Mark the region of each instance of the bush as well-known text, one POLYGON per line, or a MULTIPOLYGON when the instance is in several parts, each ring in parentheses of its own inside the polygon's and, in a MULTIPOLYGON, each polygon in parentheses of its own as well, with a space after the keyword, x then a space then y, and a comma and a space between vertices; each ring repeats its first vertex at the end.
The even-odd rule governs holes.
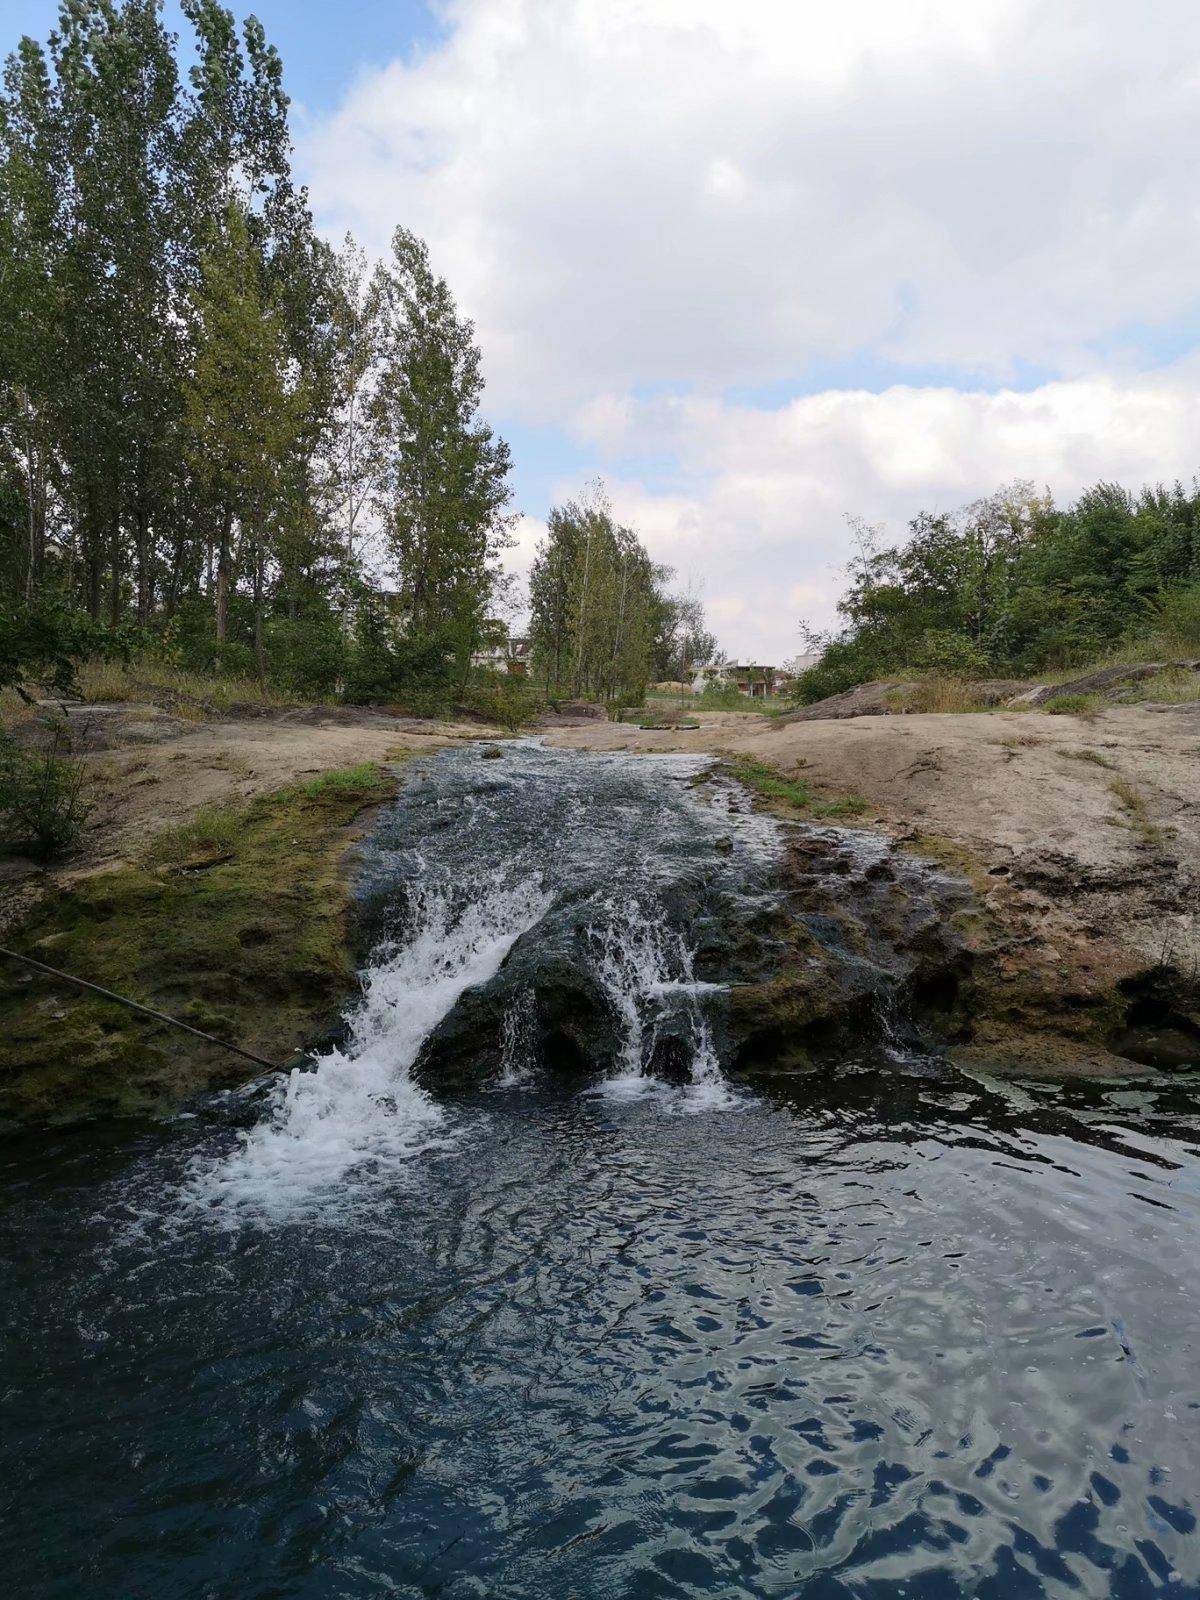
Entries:
POLYGON ((463 699, 463 706, 466 711, 514 731, 532 721, 541 708, 541 699, 525 679, 512 675, 487 672, 480 674, 469 687, 463 699))
POLYGON ((43 860, 62 854, 76 843, 90 808, 83 792, 85 774, 80 760, 72 755, 69 727, 61 718, 48 721, 49 736, 43 748, 24 749, 9 737, 0 734, 0 841, 6 850, 28 854, 43 860))
POLYGON ((1186 655, 1200 652, 1200 582, 1168 592, 1164 595, 1158 608, 1157 631, 1166 653, 1186 655))
POLYGON ((399 703, 417 712, 432 712, 444 706, 449 698, 451 649, 443 639, 435 637, 396 636, 393 625, 372 608, 364 608, 357 619, 354 639, 345 665, 344 698, 349 704, 399 703))
POLYGON ((139 630, 128 627, 109 629, 82 614, 70 612, 60 605, 42 604, 30 607, 0 608, 0 689, 13 688, 27 700, 32 690, 50 691, 64 697, 75 695, 76 671, 80 659, 90 656, 127 659, 144 640, 139 630))
POLYGON ((303 698, 328 698, 336 692, 347 666, 347 644, 337 620, 327 615, 311 619, 272 618, 265 628, 265 646, 269 677, 273 685, 303 698))
POLYGON ((954 631, 929 629, 925 631, 909 653, 909 665, 918 671, 959 678, 985 676, 989 666, 987 656, 968 635, 954 631))

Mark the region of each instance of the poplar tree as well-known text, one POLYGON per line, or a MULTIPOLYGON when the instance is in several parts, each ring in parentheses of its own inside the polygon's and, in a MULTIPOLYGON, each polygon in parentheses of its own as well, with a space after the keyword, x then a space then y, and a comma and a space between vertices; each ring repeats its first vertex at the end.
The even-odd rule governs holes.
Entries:
POLYGON ((380 371, 371 409, 379 461, 376 503, 398 579, 402 612, 413 635, 443 638, 465 668, 478 642, 502 551, 509 543, 509 448, 477 414, 484 381, 472 323, 460 317, 446 282, 433 273, 425 244, 402 227, 394 232, 392 261, 380 267, 375 284, 382 318, 380 371))
POLYGON ((242 208, 231 202, 202 255, 199 287, 194 298, 196 353, 184 392, 191 471, 203 486, 216 523, 215 623, 218 646, 227 642, 230 592, 240 569, 248 572, 252 587, 255 659, 260 678, 265 678, 263 611, 267 564, 274 550, 292 490, 288 470, 307 422, 304 393, 292 380, 283 318, 264 296, 263 264, 242 208))

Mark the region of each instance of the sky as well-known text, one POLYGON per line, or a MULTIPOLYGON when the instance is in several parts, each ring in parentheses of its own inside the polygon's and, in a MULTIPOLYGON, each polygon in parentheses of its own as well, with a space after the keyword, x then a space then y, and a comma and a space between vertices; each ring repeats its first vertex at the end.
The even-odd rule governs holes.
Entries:
MULTIPOLYGON (((800 649, 800 622, 831 624, 851 541, 846 516, 861 516, 899 539, 918 510, 948 510, 1019 478, 1068 501, 1090 481, 1190 480, 1200 461, 1200 195, 1194 171, 1200 120, 1200 7, 1178 0, 633 0, 261 0, 255 8, 281 52, 294 108, 297 160, 321 228, 382 252, 398 222, 421 233, 479 335, 488 383, 484 412, 513 447, 519 541, 513 565, 526 571, 548 507, 602 475, 616 512, 704 598, 717 637, 730 654, 777 662, 800 649)), ((57 8, 48 0, 1 0, 5 32, 46 34, 57 8)))

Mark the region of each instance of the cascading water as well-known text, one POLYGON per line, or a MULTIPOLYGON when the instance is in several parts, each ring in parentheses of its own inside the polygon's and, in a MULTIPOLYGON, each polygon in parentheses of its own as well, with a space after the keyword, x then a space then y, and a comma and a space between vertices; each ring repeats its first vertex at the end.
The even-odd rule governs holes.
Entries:
POLYGON ((406 1159, 454 1139, 453 1118, 412 1075, 424 1048, 467 995, 501 985, 497 1084, 512 1087, 526 1077, 537 1057, 538 988, 547 952, 569 950, 570 959, 590 971, 609 1008, 606 1031, 616 1045, 612 1070, 602 1078, 605 1091, 627 1097, 659 1085, 649 1072, 660 1033, 668 1027, 687 1056, 688 1104, 714 1106, 728 1100, 705 1003, 721 985, 696 981, 694 942, 722 899, 762 891, 778 843, 771 826, 749 811, 739 813, 727 786, 716 784, 700 795, 694 787, 710 763, 700 757, 574 759, 524 742, 508 746, 501 760, 485 760, 477 750, 445 752, 417 769, 370 847, 364 884, 376 940, 343 1043, 272 1090, 267 1112, 220 1161, 198 1160, 187 1184, 192 1201, 234 1217, 259 1211, 275 1216, 328 1204, 353 1172, 356 1184, 397 1173, 406 1159), (501 970, 520 948, 521 962, 511 984, 501 970))
POLYGON ((887 940, 904 927, 925 948, 944 900, 918 896, 929 880, 851 830, 793 827, 779 873, 780 830, 698 760, 575 756, 509 744, 499 760, 457 750, 415 767, 369 849, 362 904, 373 947, 343 1044, 266 1094, 260 1085, 199 1101, 171 1122, 29 1135, 0 1146, 0 1267, 5 1287, 0 1455, 14 1513, 0 1520, 4 1592, 46 1600, 217 1600, 669 1596, 682 1600, 1138 1600, 1200 1596, 1195 1276, 1179 1269, 1200 1250, 1200 1085, 1183 1074, 1143 1084, 995 1087, 932 1063, 910 1073, 874 1010, 887 940), (831 990, 840 978, 858 1022, 886 1048, 835 1056, 827 1071, 767 1074, 725 1114, 737 995, 758 1014, 783 965, 831 990))
POLYGON ((708 994, 722 986, 696 980, 694 972, 694 952, 680 932, 670 926, 662 906, 651 908, 636 899, 618 903, 607 899, 597 909, 599 918, 588 929, 597 974, 610 1000, 619 1029, 618 1070, 602 1085, 607 1093, 627 1096, 645 1089, 662 1019, 681 1012, 686 1023, 684 1036, 689 1053, 688 1072, 692 1086, 708 1088, 707 1103, 716 1103, 712 1091, 720 1086, 721 1098, 728 1099, 705 1005, 708 994))
POLYGON ((362 999, 349 1018, 349 1038, 308 1071, 294 1070, 277 1090, 269 1113, 225 1160, 194 1173, 193 1192, 198 1200, 273 1212, 316 1199, 339 1183, 351 1169, 370 1163, 394 1163, 440 1139, 445 1123, 444 1112, 410 1076, 423 1040, 466 991, 493 976, 516 940, 542 916, 550 903, 537 875, 509 884, 496 874, 476 887, 477 898, 462 904, 446 885, 422 886, 409 897, 407 934, 381 943, 364 975, 362 999))

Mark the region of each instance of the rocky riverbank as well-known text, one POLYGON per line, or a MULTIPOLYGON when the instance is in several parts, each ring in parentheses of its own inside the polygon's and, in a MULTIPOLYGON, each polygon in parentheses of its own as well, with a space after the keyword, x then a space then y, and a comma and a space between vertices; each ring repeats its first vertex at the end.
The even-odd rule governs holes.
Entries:
POLYGON ((1051 1077, 1126 1074, 1200 1063, 1200 703, 1112 707, 1077 716, 1031 710, 789 721, 736 714, 709 714, 694 732, 649 731, 614 724, 553 734, 553 743, 584 749, 706 751, 778 774, 785 794, 763 799, 811 821, 832 804, 854 812, 854 826, 882 833, 897 851, 943 862, 971 886, 973 915, 965 919, 952 984, 943 983, 939 1032, 961 1062, 992 1071, 1051 1077))
MULTIPOLYGON (((702 714, 694 731, 647 730, 581 717, 538 730, 549 745, 571 749, 709 753, 720 758, 784 824, 787 931, 769 930, 786 957, 768 972, 749 960, 731 994, 724 1054, 732 1070, 792 1069, 836 1058, 865 1021, 937 1041, 968 1069, 1049 1077, 1135 1074, 1200 1064, 1200 785, 1200 706, 1147 704, 1072 716, 1032 711, 785 721, 741 714, 702 714), (878 1018, 872 972, 890 974, 896 1014, 878 1018)), ((346 864, 371 806, 396 788, 388 766, 415 752, 500 737, 495 730, 361 712, 297 710, 196 724, 149 706, 85 710, 96 809, 80 856, 52 873, 9 862, 2 896, 8 943, 280 1060, 330 1026, 355 982, 346 864)), ((26 1118, 156 1109, 199 1087, 245 1078, 237 1059, 10 966, 0 973, 0 1010, 6 1042, 0 1064, 0 1111, 26 1118)), ((441 1043, 454 1056, 452 1025, 441 1043)))

